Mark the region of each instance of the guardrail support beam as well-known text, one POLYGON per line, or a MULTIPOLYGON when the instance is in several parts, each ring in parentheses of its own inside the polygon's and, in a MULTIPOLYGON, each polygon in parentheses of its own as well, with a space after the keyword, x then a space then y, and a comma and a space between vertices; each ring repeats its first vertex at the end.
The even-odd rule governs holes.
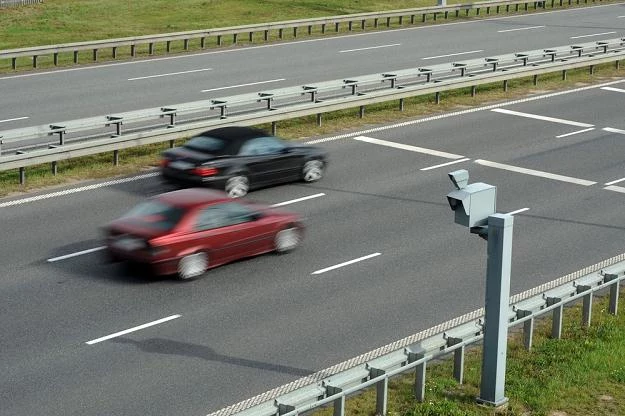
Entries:
POLYGON ((118 166, 119 164, 119 150, 114 150, 113 153, 113 164, 114 166, 118 166))
MULTIPOLYGON (((465 347, 464 345, 454 350, 454 359, 453 374, 454 378, 459 384, 463 384, 464 367, 465 347)), ((451 347, 462 342, 462 338, 448 337, 447 340, 447 346, 451 347)))
POLYGON ((577 288, 577 293, 583 293, 588 291, 589 293, 583 297, 582 320, 582 325, 586 327, 590 326, 592 310, 592 296, 591 287, 587 285, 578 285, 577 288))
MULTIPOLYGON (((333 405, 333 416, 345 416, 345 397, 344 395, 334 400, 333 405)), ((326 395, 330 396, 341 393, 342 389, 338 387, 332 386, 326 386, 326 395)))
MULTIPOLYGON (((551 338, 556 339, 561 339, 562 329, 563 305, 561 304, 553 310, 551 338)), ((562 300, 561 298, 553 297, 547 297, 547 307, 561 302, 562 300)))
MULTIPOLYGON (((388 379, 386 376, 384 379, 376 383, 376 416, 383 416, 387 414, 388 394, 388 379)), ((385 374, 385 371, 380 369, 374 368, 369 369, 371 379, 385 374)))
MULTIPOLYGON (((525 321, 523 329, 524 345, 525 349, 529 351, 532 346, 533 340, 534 318, 525 321)), ((532 313, 531 311, 518 309, 517 312, 517 318, 523 318, 531 315, 532 313)))
POLYGON ((620 285, 620 281, 618 279, 618 275, 606 273, 604 276, 604 281, 605 283, 613 281, 610 287, 609 300, 609 313, 613 315, 617 315, 618 303, 618 298, 620 285))

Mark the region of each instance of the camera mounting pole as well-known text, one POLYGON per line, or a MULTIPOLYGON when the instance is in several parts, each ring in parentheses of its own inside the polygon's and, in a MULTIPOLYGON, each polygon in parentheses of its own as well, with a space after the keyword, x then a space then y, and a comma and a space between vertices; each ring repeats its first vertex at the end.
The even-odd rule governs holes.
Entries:
POLYGON ((470 231, 487 240, 487 265, 482 368, 479 396, 476 401, 481 404, 498 407, 506 404, 509 400, 504 396, 507 345, 508 319, 513 226, 513 215, 495 213, 496 195, 496 187, 482 183, 468 184, 469 173, 465 170, 458 170, 448 174, 457 189, 446 195, 451 208, 455 213, 455 222, 468 227, 470 231))

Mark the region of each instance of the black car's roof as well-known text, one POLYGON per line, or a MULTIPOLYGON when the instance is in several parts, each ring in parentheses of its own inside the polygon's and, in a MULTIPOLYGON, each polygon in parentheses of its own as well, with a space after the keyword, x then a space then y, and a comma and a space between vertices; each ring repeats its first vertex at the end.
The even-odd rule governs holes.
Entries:
POLYGON ((252 138, 261 137, 271 136, 263 130, 249 127, 233 126, 229 127, 225 127, 211 130, 202 133, 197 136, 205 136, 219 138, 230 141, 244 141, 252 138))

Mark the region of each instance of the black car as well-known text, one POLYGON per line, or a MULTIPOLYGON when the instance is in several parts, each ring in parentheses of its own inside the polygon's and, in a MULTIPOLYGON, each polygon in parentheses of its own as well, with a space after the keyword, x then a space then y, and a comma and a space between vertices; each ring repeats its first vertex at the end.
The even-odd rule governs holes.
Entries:
POLYGON ((243 197, 250 189, 288 182, 302 180, 306 182, 315 182, 323 177, 327 162, 326 152, 317 147, 292 145, 259 129, 244 127, 225 127, 204 132, 188 140, 182 147, 172 148, 162 153, 161 170, 163 176, 167 181, 179 182, 195 186, 206 186, 225 190, 230 197, 243 197))

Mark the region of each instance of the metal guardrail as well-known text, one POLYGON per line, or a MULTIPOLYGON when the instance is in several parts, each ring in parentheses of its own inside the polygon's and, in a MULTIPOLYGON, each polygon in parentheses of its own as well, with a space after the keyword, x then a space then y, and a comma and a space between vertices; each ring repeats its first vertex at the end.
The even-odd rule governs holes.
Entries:
POLYGON ((0 0, 0 8, 7 7, 14 7, 27 5, 43 3, 43 0, 0 0))
POLYGON ((56 172, 57 161, 112 151, 114 163, 118 163, 118 150, 148 144, 169 141, 195 134, 210 128, 229 125, 252 125, 272 123, 274 135, 277 121, 313 115, 321 122, 321 114, 360 106, 361 118, 367 105, 399 99, 401 109, 405 98, 434 93, 438 103, 442 92, 471 86, 474 94, 478 85, 503 81, 505 90, 510 79, 533 76, 536 84, 538 75, 559 71, 566 77, 566 70, 587 66, 594 70, 594 65, 625 60, 625 37, 600 41, 514 53, 504 55, 400 70, 279 89, 179 104, 18 129, 0 131, 0 145, 15 145, 28 140, 41 140, 53 135, 59 137, 57 142, 46 141, 44 149, 22 147, 11 151, 17 154, 0 153, 0 170, 20 169, 20 184, 25 182, 25 167, 52 162, 52 170, 56 172), (168 122, 157 127, 145 125, 146 121, 154 122, 166 118, 168 122), (80 133, 90 138, 71 136, 80 133), (134 125, 134 131, 127 128, 134 125), (109 131, 113 125, 115 132, 109 131), (206 121, 197 121, 199 117, 206 121))
MULTIPOLYGON (((453 353, 454 357, 453 376, 459 383, 463 382, 465 348, 481 340, 483 336, 484 312, 482 308, 324 370, 212 413, 207 416, 294 416, 324 406, 333 405, 335 416, 345 416, 345 400, 347 396, 359 392, 368 387, 376 386, 376 414, 387 415, 388 383, 390 378, 409 371, 415 371, 414 393, 417 400, 425 401, 426 365, 431 361, 453 353)), ((552 338, 561 338, 564 307, 576 301, 582 300, 582 324, 589 327, 591 320, 593 296, 599 292, 609 291, 609 313, 617 314, 619 287, 625 276, 625 253, 511 297, 508 311, 509 329, 523 324, 523 337, 525 347, 530 350, 535 320, 542 316, 552 314, 552 338)))
POLYGON ((306 28, 309 35, 313 34, 313 28, 318 27, 321 34, 326 33, 328 27, 332 27, 335 33, 339 33, 341 25, 347 26, 347 31, 352 31, 356 25, 363 31, 367 26, 367 22, 373 21, 372 28, 377 29, 383 20, 388 28, 395 19, 400 26, 406 21, 414 25, 419 15, 421 22, 426 22, 428 15, 435 21, 440 16, 446 19, 451 15, 458 18, 463 11, 467 17, 472 11, 478 17, 483 9, 488 16, 493 9, 498 15, 501 10, 510 11, 529 10, 531 4, 534 9, 546 8, 548 3, 551 7, 600 2, 604 0, 541 0, 537 1, 521 0, 505 0, 501 1, 488 1, 460 4, 388 11, 285 21, 171 33, 71 43, 4 50, 0 50, 0 60, 9 59, 13 70, 17 69, 17 58, 30 58, 35 69, 38 65, 38 59, 42 56, 52 56, 53 65, 58 66, 60 53, 73 53, 73 63, 78 64, 79 51, 92 51, 92 61, 96 63, 101 49, 111 49, 112 59, 117 59, 119 48, 124 47, 130 48, 130 57, 137 57, 137 46, 148 45, 148 55, 154 55, 156 43, 164 43, 166 52, 171 52, 171 42, 182 41, 184 50, 188 52, 190 41, 199 40, 201 49, 205 49, 207 39, 214 38, 218 46, 222 45, 224 36, 232 36, 233 45, 237 43, 239 35, 247 35, 250 42, 254 40, 254 33, 263 33, 263 40, 268 42, 271 33, 277 32, 278 39, 283 39, 285 30, 292 30, 293 38, 298 37, 298 28, 306 28))

